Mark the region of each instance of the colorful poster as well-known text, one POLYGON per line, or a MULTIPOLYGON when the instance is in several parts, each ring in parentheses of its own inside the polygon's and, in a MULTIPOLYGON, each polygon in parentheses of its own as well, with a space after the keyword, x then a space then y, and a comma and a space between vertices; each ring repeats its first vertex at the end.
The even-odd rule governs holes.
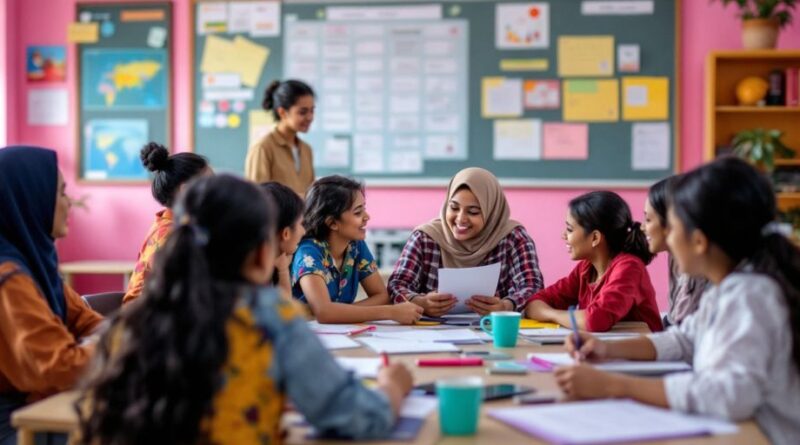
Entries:
POLYGON ((589 129, 588 124, 571 124, 551 122, 544 124, 543 135, 543 158, 547 160, 584 160, 588 159, 588 147, 589 129))
POLYGON ((66 77, 66 50, 64 46, 28 46, 27 50, 26 65, 26 76, 28 81, 63 81, 66 77))
POLYGON ((147 173, 141 162, 139 155, 142 146, 149 142, 148 124, 146 119, 99 119, 87 121, 84 128, 84 144, 82 156, 84 175, 85 179, 104 180, 142 180, 147 178, 147 173))
POLYGON ((668 119, 669 113, 669 80, 665 77, 626 77, 622 79, 623 99, 623 120, 664 120, 668 119))
POLYGON ((594 122, 615 122, 619 120, 619 83, 618 79, 608 80, 565 80, 562 87, 563 93, 563 121, 594 122))
POLYGON ((495 22, 496 44, 497 49, 524 49, 549 48, 550 23, 549 14, 549 3, 504 3, 496 5, 495 22))
POLYGON ((526 80, 523 85, 524 91, 524 104, 526 109, 556 109, 560 107, 560 80, 526 80))
POLYGON ((84 109, 163 109, 167 104, 168 84, 166 50, 124 49, 90 49, 84 51, 81 68, 81 84, 84 109))
POLYGON ((523 111, 522 83, 522 79, 512 79, 501 77, 486 77, 482 79, 482 101, 481 114, 483 118, 498 117, 514 117, 521 116, 523 111))
POLYGON ((560 36, 558 40, 558 74, 562 77, 610 76, 614 74, 614 36, 560 36))

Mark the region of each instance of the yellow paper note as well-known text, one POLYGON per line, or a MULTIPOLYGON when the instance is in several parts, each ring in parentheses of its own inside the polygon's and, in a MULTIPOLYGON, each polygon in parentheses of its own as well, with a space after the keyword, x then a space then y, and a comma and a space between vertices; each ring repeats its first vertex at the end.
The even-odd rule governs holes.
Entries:
POLYGON ((669 113, 669 79, 665 77, 625 77, 622 81, 623 120, 664 120, 668 119, 669 113))
POLYGON ((76 22, 68 24, 67 41, 70 43, 96 43, 99 39, 99 27, 97 22, 81 23, 76 22))
POLYGON ((561 326, 557 323, 543 322, 531 319, 522 319, 520 322, 520 329, 553 329, 558 328, 561 326))
POLYGON ((503 71, 547 71, 549 68, 549 63, 548 59, 542 59, 502 59, 500 62, 500 69, 503 71))
POLYGON ((201 62, 201 72, 206 73, 225 73, 234 72, 238 62, 233 42, 210 34, 206 39, 201 62))
POLYGON ((249 146, 253 146, 271 131, 275 124, 275 121, 272 113, 269 113, 264 110, 249 110, 249 125, 248 129, 249 135, 249 146))
POLYGON ((482 79, 482 104, 481 113, 483 118, 498 117, 517 117, 522 115, 523 111, 523 91, 521 79, 512 79, 501 77, 486 77, 482 79))
POLYGON ((587 80, 566 80, 562 82, 563 94, 563 121, 594 122, 614 122, 619 120, 619 83, 617 79, 607 80, 585 79, 587 80))
POLYGON ((614 36, 561 36, 558 40, 558 75, 564 77, 575 76, 611 76, 614 72, 614 36))
POLYGON ((259 80, 270 53, 270 48, 256 43, 242 36, 237 36, 234 40, 234 51, 236 55, 237 65, 237 70, 240 74, 242 84, 249 87, 253 87, 257 86, 259 80))

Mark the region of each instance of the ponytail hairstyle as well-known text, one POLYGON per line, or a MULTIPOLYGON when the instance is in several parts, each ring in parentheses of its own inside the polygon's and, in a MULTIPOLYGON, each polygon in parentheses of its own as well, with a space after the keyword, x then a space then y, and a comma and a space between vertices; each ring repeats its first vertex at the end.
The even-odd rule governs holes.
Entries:
POLYGON ((288 228, 292 229, 294 225, 303 214, 304 210, 304 202, 296 192, 290 188, 282 184, 273 181, 260 184, 261 189, 271 196, 276 205, 277 216, 276 233, 280 234, 284 229, 288 228))
POLYGON ((666 228, 668 224, 667 220, 668 198, 671 185, 672 185, 677 177, 675 176, 671 176, 657 182, 651 186, 648 192, 648 200, 651 206, 656 213, 662 228, 666 228))
POLYGON ((153 197, 164 207, 172 208, 179 187, 188 181, 208 167, 208 163, 205 158, 196 154, 187 152, 170 155, 166 147, 155 142, 150 142, 141 149, 140 156, 143 165, 154 175, 151 187, 153 197))
POLYGON ((306 196, 306 207, 304 217, 304 227, 306 231, 306 238, 311 238, 322 241, 327 239, 331 231, 328 223, 330 219, 336 220, 340 219, 342 214, 352 207, 357 192, 365 192, 362 184, 352 179, 337 175, 333 175, 317 179, 309 189, 306 196))
POLYGON ((313 89, 303 81, 290 79, 285 81, 274 80, 270 83, 265 91, 262 106, 264 110, 272 112, 276 121, 281 120, 277 109, 282 108, 288 111, 302 96, 315 96, 313 89))
POLYGON ((572 216, 587 233, 597 230, 605 237, 612 258, 620 253, 629 253, 641 259, 645 265, 649 264, 654 256, 649 250, 645 234, 640 229, 640 223, 633 221, 629 207, 625 201, 617 194, 609 191, 594 191, 580 196, 570 201, 569 208, 572 216))
POLYGON ((156 255, 155 266, 142 298, 129 308, 121 311, 99 343, 94 364, 84 385, 84 399, 78 402, 82 440, 86 444, 188 444, 204 443, 201 422, 211 411, 214 396, 223 383, 221 370, 228 357, 226 326, 237 300, 249 286, 241 271, 246 257, 263 243, 271 240, 274 233, 274 207, 270 198, 256 186, 232 176, 221 175, 196 178, 180 196, 176 205, 176 227, 161 250, 156 255))
POLYGON ((743 260, 748 261, 756 273, 767 275, 776 281, 781 288, 789 313, 789 325, 792 330, 792 355, 796 365, 800 370, 800 251, 786 237, 774 230, 776 215, 776 204, 774 192, 768 179, 744 161, 734 157, 725 157, 691 171, 678 179, 671 192, 671 208, 686 227, 688 233, 698 229, 737 264, 743 260))

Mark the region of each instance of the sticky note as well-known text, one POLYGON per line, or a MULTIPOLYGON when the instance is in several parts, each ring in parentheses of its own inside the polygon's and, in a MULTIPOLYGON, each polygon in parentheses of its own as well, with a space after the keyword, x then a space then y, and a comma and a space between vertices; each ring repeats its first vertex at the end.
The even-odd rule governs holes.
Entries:
POLYGON ((201 61, 201 72, 208 73, 231 72, 233 67, 239 64, 237 63, 233 42, 210 34, 206 39, 201 61))
POLYGON ((622 80, 623 102, 623 120, 664 120, 668 119, 669 113, 669 79, 665 77, 624 77, 622 80))
POLYGON ((237 70, 241 76, 241 80, 242 84, 250 87, 255 87, 258 83, 263 69, 268 59, 270 52, 268 47, 258 44, 242 36, 237 36, 234 40, 233 45, 236 56, 237 64, 236 63, 237 70))
POLYGON ((563 121, 594 122, 614 122, 619 120, 619 83, 617 79, 603 80, 564 80, 563 85, 563 121))
POLYGON ((567 77, 574 76, 578 77, 585 76, 610 76, 614 74, 614 36, 561 36, 558 40, 558 76, 567 77))
POLYGON ((96 43, 99 39, 99 26, 97 22, 83 23, 76 22, 68 24, 67 37, 67 41, 71 43, 96 43))

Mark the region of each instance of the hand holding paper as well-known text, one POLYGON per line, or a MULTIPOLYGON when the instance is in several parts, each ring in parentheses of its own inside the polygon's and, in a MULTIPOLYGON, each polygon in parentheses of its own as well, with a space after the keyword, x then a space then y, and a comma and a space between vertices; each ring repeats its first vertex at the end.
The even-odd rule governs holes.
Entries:
POLYGON ((460 268, 456 269, 448 268, 439 270, 439 292, 453 295, 459 301, 450 313, 464 313, 470 310, 465 304, 466 300, 475 295, 479 295, 490 296, 495 295, 499 279, 500 271, 500 263, 496 263, 491 265, 468 268, 460 268))

